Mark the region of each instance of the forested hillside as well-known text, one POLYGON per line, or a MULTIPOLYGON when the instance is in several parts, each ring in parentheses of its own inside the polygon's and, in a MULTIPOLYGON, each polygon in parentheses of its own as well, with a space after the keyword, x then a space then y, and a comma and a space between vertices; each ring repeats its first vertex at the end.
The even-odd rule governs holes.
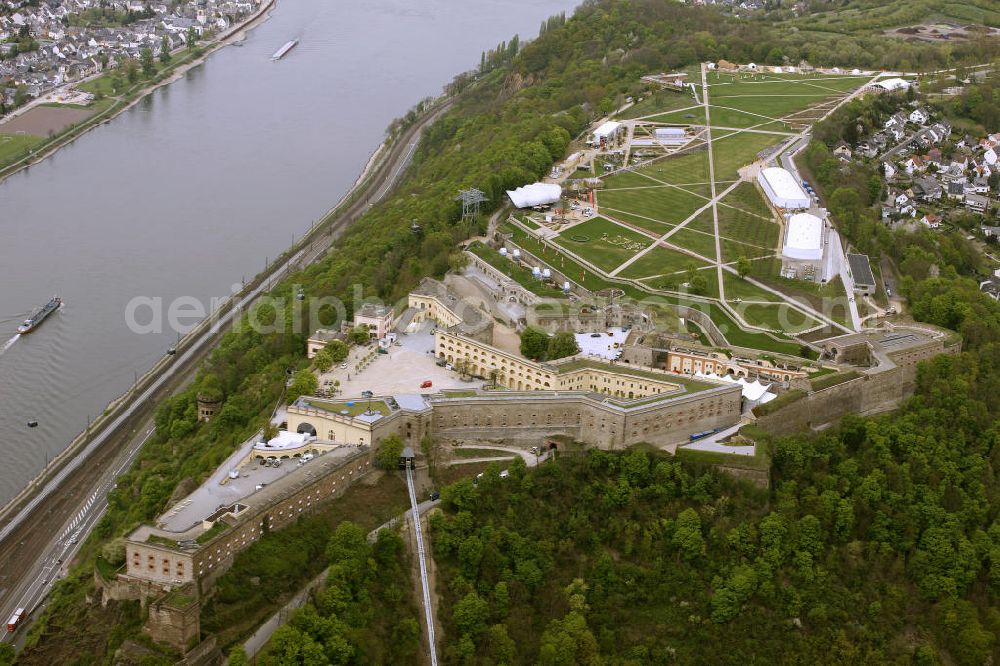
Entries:
POLYGON ((442 608, 448 663, 635 664, 663 663, 986 664, 1000 659, 1000 524, 998 520, 1000 456, 997 350, 990 348, 936 361, 921 371, 917 396, 901 413, 876 419, 849 419, 833 434, 784 438, 774 442, 773 490, 766 493, 707 470, 642 451, 569 455, 531 472, 515 466, 506 480, 489 471, 477 486, 461 481, 443 492, 445 512, 432 518, 433 544, 446 596, 442 608))
MULTIPOLYGON (((923 371, 920 394, 901 416, 848 424, 843 431, 814 440, 794 439, 777 443, 776 491, 764 496, 710 474, 646 455, 600 455, 571 460, 472 496, 460 488, 449 493, 449 517, 436 527, 450 602, 444 618, 451 661, 470 653, 494 658, 512 649, 521 659, 568 663, 560 645, 580 645, 580 658, 597 653, 635 661, 749 661, 755 649, 761 661, 861 661, 946 654, 963 663, 982 663, 998 630, 994 584, 1000 574, 996 494, 997 345, 1000 323, 995 302, 984 302, 961 274, 967 268, 928 242, 926 250, 945 271, 938 279, 914 279, 908 288, 916 316, 963 331, 970 344, 965 356, 940 361, 923 371)), ((903 43, 877 35, 810 31, 770 16, 737 21, 710 9, 657 0, 589 0, 570 19, 547 21, 542 36, 484 54, 483 71, 461 74, 450 84, 455 105, 423 138, 409 174, 394 195, 355 224, 325 258, 274 288, 273 295, 293 302, 292 284, 300 284, 310 297, 336 296, 352 307, 353 285, 361 285, 363 296, 398 299, 427 275, 440 276, 459 259, 455 244, 477 230, 459 224, 458 189, 477 186, 488 194, 488 211, 503 203, 503 190, 535 180, 564 155, 570 138, 641 89, 641 75, 717 59, 896 68, 932 68, 996 57, 996 43, 979 41, 943 45, 903 43)), ((140 635, 139 605, 115 604, 100 612, 92 605, 94 564, 111 571, 122 561, 121 535, 162 512, 173 494, 200 481, 262 423, 281 394, 287 368, 303 366, 307 330, 292 330, 290 319, 282 331, 264 334, 243 323, 223 339, 195 385, 161 406, 156 433, 110 497, 110 505, 67 580, 60 582, 29 636, 26 663, 52 663, 47 649, 80 655, 80 663, 107 663, 124 640, 140 635), (224 397, 224 407, 210 424, 198 423, 194 396, 201 389, 224 397)))

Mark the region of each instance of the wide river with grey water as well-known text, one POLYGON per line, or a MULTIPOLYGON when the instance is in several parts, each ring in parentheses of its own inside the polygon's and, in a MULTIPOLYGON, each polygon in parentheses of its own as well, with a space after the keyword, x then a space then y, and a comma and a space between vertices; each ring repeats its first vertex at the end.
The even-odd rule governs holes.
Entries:
POLYGON ((234 284, 250 278, 301 235, 350 188, 390 123, 424 97, 437 95, 456 73, 478 65, 480 52, 517 33, 530 39, 546 16, 572 9, 578 0, 278 0, 268 20, 249 32, 242 47, 225 46, 176 82, 164 86, 109 123, 100 126, 42 162, 0 183, 0 503, 8 501, 139 375, 163 356, 177 335, 165 325, 161 333, 138 335, 126 323, 126 307, 134 297, 161 298, 164 305, 183 295, 205 302, 228 295, 234 284), (30 336, 14 336, 21 319, 57 293, 66 303, 30 336), (272 62, 271 54, 291 38, 301 42, 281 61, 272 62))

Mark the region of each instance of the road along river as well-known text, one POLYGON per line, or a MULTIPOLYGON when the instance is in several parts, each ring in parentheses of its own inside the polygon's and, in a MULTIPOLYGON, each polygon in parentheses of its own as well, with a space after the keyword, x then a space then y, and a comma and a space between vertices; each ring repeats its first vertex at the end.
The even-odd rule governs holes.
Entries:
POLYGON ((533 36, 544 17, 573 7, 575 0, 498 0, 489 2, 376 0, 362 3, 279 0, 268 20, 250 32, 242 47, 225 47, 171 85, 159 89, 114 120, 91 131, 50 158, 0 183, 0 460, 0 503, 9 499, 138 376, 160 359, 178 335, 165 324, 162 332, 138 335, 126 325, 126 308, 133 298, 163 299, 164 309, 179 296, 192 297, 209 307, 212 297, 224 297, 299 237, 348 190, 384 134, 384 128, 421 98, 437 94, 454 74, 477 64, 480 52, 513 35, 533 36), (66 304, 31 335, 15 337, 17 322, 55 294, 62 296, 66 304), (284 59, 272 63, 270 55, 290 38, 301 41, 284 59))

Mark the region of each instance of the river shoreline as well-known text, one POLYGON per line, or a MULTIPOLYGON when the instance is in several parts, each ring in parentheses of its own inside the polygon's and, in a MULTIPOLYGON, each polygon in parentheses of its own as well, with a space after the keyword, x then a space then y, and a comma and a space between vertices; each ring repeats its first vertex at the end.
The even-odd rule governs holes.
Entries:
MULTIPOLYGON (((69 129, 64 136, 55 138, 51 144, 9 166, 0 169, 0 183, 15 174, 52 156, 62 148, 97 127, 112 120, 158 89, 178 80, 191 69, 204 63, 208 57, 224 46, 245 40, 248 32, 269 19, 277 0, 264 0, 260 8, 241 23, 232 27, 213 41, 204 45, 204 52, 197 57, 171 70, 169 75, 161 80, 146 86, 136 93, 134 98, 120 106, 121 100, 109 108, 83 121, 79 126, 69 129)), ((29 105, 9 114, 0 124, 1 132, 5 123, 30 110, 36 105, 29 105)), ((107 72, 100 73, 70 84, 66 88, 75 88, 81 84, 98 78, 107 72)), ((46 98, 58 89, 54 89, 46 94, 46 98)))

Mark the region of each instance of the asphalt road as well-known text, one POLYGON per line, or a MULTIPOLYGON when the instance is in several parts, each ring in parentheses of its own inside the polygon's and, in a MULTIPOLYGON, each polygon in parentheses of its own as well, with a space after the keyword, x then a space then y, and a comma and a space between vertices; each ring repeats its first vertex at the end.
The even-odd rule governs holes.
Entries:
MULTIPOLYGON (((106 508, 108 492, 112 489, 118 476, 129 467, 152 432, 152 415, 157 404, 189 382, 201 361, 231 322, 284 275, 319 258, 348 226, 393 189, 410 164, 422 131, 450 107, 450 101, 445 103, 405 132, 389 150, 387 158, 372 172, 353 202, 340 211, 324 233, 318 234, 282 264, 271 267, 271 275, 238 302, 197 338, 187 339, 168 367, 140 394, 129 400, 110 423, 93 437, 73 459, 56 469, 47 470, 39 492, 32 496, 0 530, 0 614, 5 619, 21 606, 36 616, 55 579, 63 575, 69 563, 106 508), (374 196, 365 196, 365 190, 374 191, 374 196)), ((10 640, 5 621, 0 629, 0 640, 10 640)), ((22 638, 30 618, 14 633, 22 638)))

